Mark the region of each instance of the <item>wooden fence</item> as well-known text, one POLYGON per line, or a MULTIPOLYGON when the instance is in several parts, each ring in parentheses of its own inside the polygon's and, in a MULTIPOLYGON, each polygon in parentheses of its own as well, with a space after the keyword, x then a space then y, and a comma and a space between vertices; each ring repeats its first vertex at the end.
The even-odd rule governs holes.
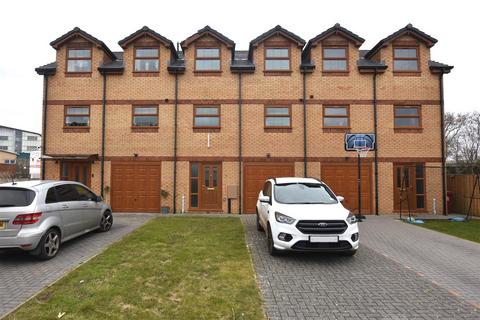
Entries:
MULTIPOLYGON (((447 190, 453 193, 453 204, 451 213, 466 214, 469 206, 475 181, 475 175, 449 175, 447 178, 447 190)), ((478 184, 475 188, 474 198, 472 202, 471 213, 474 216, 480 216, 480 188, 478 184)))

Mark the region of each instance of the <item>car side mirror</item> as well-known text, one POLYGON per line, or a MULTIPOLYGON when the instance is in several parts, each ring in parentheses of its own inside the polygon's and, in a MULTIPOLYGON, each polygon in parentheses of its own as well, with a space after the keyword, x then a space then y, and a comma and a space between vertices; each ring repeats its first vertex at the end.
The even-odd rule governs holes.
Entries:
POLYGON ((337 200, 340 202, 343 202, 344 201, 344 197, 342 196, 337 196, 337 200))
POLYGON ((270 198, 271 197, 262 195, 259 197, 259 201, 263 203, 270 203, 270 198))
POLYGON ((103 200, 104 199, 100 196, 95 196, 94 201, 98 203, 98 202, 102 202, 103 200))

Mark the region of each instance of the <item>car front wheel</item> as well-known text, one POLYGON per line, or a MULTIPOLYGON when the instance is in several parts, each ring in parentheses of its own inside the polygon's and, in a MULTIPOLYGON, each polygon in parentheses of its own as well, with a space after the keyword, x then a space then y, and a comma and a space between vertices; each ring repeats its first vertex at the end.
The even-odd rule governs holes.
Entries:
POLYGON ((258 210, 256 213, 256 227, 258 231, 262 231, 263 232, 264 230, 261 224, 260 225, 260 220, 258 210))
POLYGON ((109 211, 105 211, 107 212, 104 212, 101 219, 100 226, 99 230, 102 232, 106 232, 110 230, 113 224, 113 216, 111 212, 109 211))
POLYGON ((54 258, 57 254, 60 249, 60 232, 56 229, 52 228, 47 231, 42 237, 39 243, 37 248, 32 252, 36 257, 42 260, 48 260, 54 258))
POLYGON ((279 255, 280 253, 280 251, 274 247, 274 245, 272 233, 270 225, 268 225, 267 236, 267 248, 270 255, 275 256, 279 255))

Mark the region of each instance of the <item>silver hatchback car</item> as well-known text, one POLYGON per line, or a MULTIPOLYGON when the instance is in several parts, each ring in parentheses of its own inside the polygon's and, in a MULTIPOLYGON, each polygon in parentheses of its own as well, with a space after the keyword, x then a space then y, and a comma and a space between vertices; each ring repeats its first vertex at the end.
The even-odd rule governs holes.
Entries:
POLYGON ((26 181, 0 184, 0 248, 18 248, 27 251, 41 259, 50 259, 56 256, 62 243, 96 229, 103 232, 109 231, 113 223, 112 211, 109 205, 103 202, 102 198, 80 183, 69 181, 26 181))

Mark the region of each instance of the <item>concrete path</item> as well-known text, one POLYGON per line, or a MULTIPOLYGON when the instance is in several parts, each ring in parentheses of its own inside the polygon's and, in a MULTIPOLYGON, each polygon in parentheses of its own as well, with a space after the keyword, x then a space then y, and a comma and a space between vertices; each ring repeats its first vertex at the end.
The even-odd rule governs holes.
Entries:
MULTIPOLYGON (((480 308, 467 301, 463 294, 459 296, 448 289, 432 282, 430 278, 418 272, 415 267, 428 266, 438 274, 451 273, 449 257, 444 264, 441 257, 433 259, 431 252, 436 257, 438 249, 432 248, 436 242, 458 248, 455 258, 458 262, 457 274, 462 272, 457 279, 469 275, 465 280, 454 284, 457 289, 462 288, 464 282, 478 283, 478 272, 470 275, 470 255, 478 252, 478 245, 452 239, 448 236, 438 235, 411 225, 405 225, 388 217, 368 217, 367 221, 361 224, 361 247, 355 257, 347 257, 335 255, 295 253, 274 257, 269 256, 266 249, 265 233, 258 232, 255 227, 255 215, 246 215, 241 218, 246 227, 247 241, 252 254, 255 268, 269 319, 473 319, 480 319, 480 308), (428 244, 416 246, 409 243, 430 242, 430 250, 428 244), (393 244, 390 239, 396 236, 397 241, 393 244), (401 257, 410 263, 405 264, 400 261, 401 257), (415 264, 408 257, 414 257, 415 264), (465 270, 461 265, 468 266, 465 270), (430 264, 442 265, 436 267, 430 264)), ((473 258, 479 267, 480 254, 473 258)))
POLYGON ((94 256, 103 250, 109 245, 119 240, 129 233, 142 225, 154 216, 146 214, 114 214, 114 224, 109 232, 105 233, 90 233, 78 238, 65 243, 58 254, 54 259, 47 261, 40 261, 29 255, 22 252, 14 251, 0 251, 0 319, 13 310, 42 289, 51 284, 80 264, 94 256))

